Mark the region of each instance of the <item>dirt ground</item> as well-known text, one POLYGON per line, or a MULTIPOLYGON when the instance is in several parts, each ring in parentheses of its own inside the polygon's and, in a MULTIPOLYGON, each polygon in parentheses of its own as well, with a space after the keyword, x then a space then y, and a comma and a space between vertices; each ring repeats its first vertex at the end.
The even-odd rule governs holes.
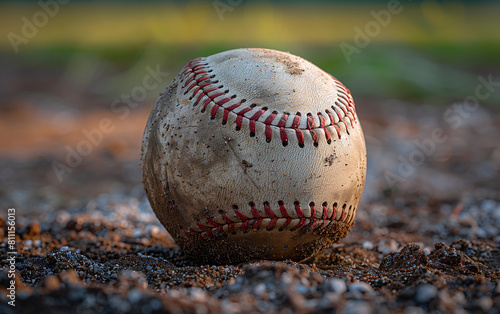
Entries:
POLYGON ((285 261, 256 261, 235 265, 197 265, 183 256, 167 232, 153 214, 142 188, 138 162, 141 136, 151 107, 134 109, 130 119, 124 121, 114 120, 116 128, 80 163, 66 172, 61 183, 53 171, 53 163, 65 161, 64 145, 72 145, 82 138, 80 130, 90 128, 110 113, 91 108, 53 118, 56 109, 40 106, 41 98, 34 98, 18 107, 19 99, 8 99, 0 116, 0 127, 3 151, 0 157, 0 206, 16 210, 15 308, 8 304, 10 291, 7 211, 1 211, 0 233, 4 235, 0 248, 0 312, 5 313, 182 313, 293 313, 425 313, 500 313, 500 145, 500 113, 496 109, 449 104, 437 107, 392 100, 376 101, 355 98, 359 117, 365 132, 368 151, 368 171, 365 192, 356 217, 356 223, 349 236, 317 256, 301 263, 285 261), (23 132, 19 138, 9 138, 6 134, 13 129, 23 132), (71 117, 73 127, 60 124, 71 117))

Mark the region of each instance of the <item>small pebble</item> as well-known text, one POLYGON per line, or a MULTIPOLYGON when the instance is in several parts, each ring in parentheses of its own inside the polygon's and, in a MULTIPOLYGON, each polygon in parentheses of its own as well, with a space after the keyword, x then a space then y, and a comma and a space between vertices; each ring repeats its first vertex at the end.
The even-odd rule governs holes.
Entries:
POLYGON ((255 294, 257 295, 261 295, 265 293, 266 291, 266 287, 264 283, 259 283, 259 284, 255 286, 254 291, 255 294))
POLYGON ((202 303, 203 302, 205 302, 208 296, 204 290, 199 288, 194 288, 190 289, 190 294, 191 300, 202 303))
POLYGON ((463 292, 458 292, 458 294, 457 292, 453 298, 455 303, 458 304, 462 304, 466 302, 467 301, 465 296, 463 292))
POLYGON ((358 300, 348 300, 346 304, 343 313, 349 314, 368 313, 372 313, 373 309, 369 302, 358 300))
POLYGON ((487 312, 490 310, 493 304, 493 300, 490 298, 492 297, 484 296, 480 298, 479 297, 478 304, 482 311, 487 312))
POLYGON ((364 241, 362 247, 363 249, 368 250, 372 250, 374 247, 373 243, 369 241, 364 241))
POLYGON ((146 276, 143 272, 130 270, 131 269, 128 269, 121 272, 118 280, 120 285, 127 289, 127 288, 131 287, 135 287, 139 288, 146 289, 148 285, 146 276))
POLYGON ((59 279, 54 275, 50 275, 52 276, 48 276, 43 282, 43 286, 49 291, 54 291, 59 290, 61 285, 59 279))
POLYGON ((96 301, 96 297, 95 297, 92 295, 87 295, 85 298, 85 299, 82 304, 84 308, 91 308, 95 306, 97 302, 96 301))
POLYGON ((68 246, 62 246, 60 249, 61 252, 65 252, 69 250, 68 246))
POLYGON ((416 294, 415 298, 418 303, 426 304, 436 297, 438 292, 437 288, 432 285, 428 284, 422 284, 418 286, 417 287, 416 294))
POLYGON ((74 302, 77 303, 81 303, 86 297, 86 289, 85 289, 82 287, 76 287, 78 288, 73 288, 69 290, 68 295, 69 300, 74 302))
POLYGON ((303 295, 305 295, 308 291, 307 287, 303 285, 297 285, 295 288, 295 290, 299 293, 303 295))
POLYGON ((388 240, 387 239, 383 239, 379 241, 377 249, 380 253, 387 254, 394 252, 396 252, 398 249, 399 245, 396 241, 392 239, 388 240))
POLYGON ((128 294, 128 300, 132 303, 136 303, 142 298, 142 294, 139 290, 135 289, 131 289, 128 294))
POLYGON ((160 310, 161 309, 163 305, 160 300, 156 299, 154 299, 150 301, 149 304, 154 311, 160 310))
POLYGON ((151 225, 150 232, 151 236, 156 237, 160 236, 161 235, 161 231, 159 227, 153 225, 152 227, 151 225))
POLYGON ((139 229, 134 229, 132 236, 134 238, 138 238, 143 236, 143 234, 141 230, 139 229))
POLYGON ((481 205, 482 209, 487 213, 493 212, 496 208, 497 203, 493 200, 484 200, 481 205))
POLYGON ((33 241, 31 240, 26 240, 25 243, 26 246, 31 247, 32 247, 33 243, 33 241))
POLYGON ((351 292, 359 292, 364 294, 365 293, 373 291, 373 289, 368 283, 361 281, 350 284, 347 289, 351 292))
POLYGON ((346 284, 343 279, 334 278, 327 281, 326 284, 328 284, 329 288, 329 290, 334 292, 339 295, 341 295, 346 292, 347 288, 346 284))
POLYGON ((404 313, 407 314, 422 314, 426 313, 421 307, 413 306, 408 306, 407 308, 406 306, 404 313))
POLYGON ((477 228, 476 233, 477 237, 483 239, 488 237, 488 235, 486 231, 482 228, 477 228))

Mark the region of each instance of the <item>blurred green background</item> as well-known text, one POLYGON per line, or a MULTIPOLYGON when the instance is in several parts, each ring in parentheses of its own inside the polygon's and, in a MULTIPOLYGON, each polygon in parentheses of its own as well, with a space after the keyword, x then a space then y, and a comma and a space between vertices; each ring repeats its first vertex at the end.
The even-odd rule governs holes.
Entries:
MULTIPOLYGON (((428 102, 437 105, 464 98, 469 94, 478 74, 498 73, 500 62, 500 6, 498 1, 267 1, 102 1, 52 1, 20 1, 0 3, 0 19, 2 59, 11 61, 19 68, 42 67, 64 68, 80 80, 90 79, 97 71, 114 70, 127 72, 115 78, 113 86, 107 86, 100 92, 112 95, 137 83, 134 67, 159 64, 163 70, 175 73, 189 60, 198 56, 205 56, 228 49, 243 47, 264 47, 287 51, 302 56, 338 77, 358 95, 398 98, 428 102), (26 21, 31 21, 37 30, 33 36, 22 36, 26 21), (358 49, 347 57, 341 45, 358 49), (40 11, 49 13, 47 20, 40 11), (96 62, 105 62, 96 69, 96 62), (362 44, 356 45, 356 37, 362 44), (14 35, 24 37, 22 41, 14 35), (382 11, 391 13, 388 17, 382 11)), ((486 101, 490 104, 499 103, 500 93, 486 101)))
MULTIPOLYGON (((95 1, 41 0, 37 1, 0 1, 0 178, 0 204, 26 204, 28 200, 39 199, 53 207, 68 206, 67 200, 107 192, 128 193, 143 196, 138 163, 142 133, 150 111, 158 95, 189 60, 234 48, 247 47, 273 48, 299 55, 334 75, 352 91, 365 131, 385 128, 389 122, 375 117, 370 111, 384 106, 394 108, 407 106, 441 111, 475 93, 479 76, 500 82, 500 1, 250 1, 228 0, 202 1, 95 1), (82 131, 95 129, 103 118, 111 118, 114 128, 91 153, 59 178, 53 168, 54 162, 65 163, 69 149, 74 149, 86 138, 82 131), (130 99, 131 93, 143 84, 142 79, 152 70, 159 70, 164 74, 158 86, 130 99)), ((500 102, 500 92, 493 92, 479 105, 495 112, 500 102)), ((418 110, 406 111, 418 126, 418 110)), ((382 140, 367 133, 369 146, 382 140)), ((408 132, 413 139, 419 135, 417 131, 408 132)))

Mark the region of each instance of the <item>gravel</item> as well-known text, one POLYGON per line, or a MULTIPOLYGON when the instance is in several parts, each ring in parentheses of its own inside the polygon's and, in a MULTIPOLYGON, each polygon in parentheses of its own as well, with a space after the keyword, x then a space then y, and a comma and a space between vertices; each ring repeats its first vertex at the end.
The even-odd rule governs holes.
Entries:
MULTIPOLYGON (((368 173, 365 194, 356 217, 356 223, 348 237, 318 255, 299 263, 287 261, 251 261, 235 265, 199 265, 186 258, 152 212, 142 190, 137 162, 116 159, 105 144, 95 151, 96 163, 87 162, 76 168, 61 186, 46 186, 46 169, 50 169, 52 160, 49 155, 30 161, 0 159, 2 182, 9 182, 0 193, 0 205, 7 208, 14 204, 18 210, 16 220, 15 309, 6 303, 9 284, 7 255, 7 236, 0 243, 0 313, 259 313, 429 313, 500 313, 500 200, 498 189, 500 163, 497 139, 477 133, 481 120, 452 131, 441 119, 441 113, 422 112, 419 106, 399 105, 395 114, 394 106, 375 105, 359 107, 368 146, 368 173), (426 132, 441 126, 449 137, 444 145, 436 145, 435 150, 415 172, 394 186, 387 185, 384 175, 397 168, 399 155, 406 158, 415 146, 415 138, 425 138, 426 132), (484 161, 490 170, 483 171, 478 161, 484 161)), ((488 119, 492 134, 500 133, 499 114, 492 113, 488 119)), ((7 235, 6 217, 0 214, 0 233, 7 235)))

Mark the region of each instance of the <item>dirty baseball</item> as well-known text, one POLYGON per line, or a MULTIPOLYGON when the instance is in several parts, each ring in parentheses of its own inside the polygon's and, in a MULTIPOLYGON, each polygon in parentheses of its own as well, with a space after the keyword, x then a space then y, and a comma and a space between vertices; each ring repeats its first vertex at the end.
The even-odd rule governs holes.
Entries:
POLYGON ((187 255, 201 262, 212 263, 234 263, 256 259, 290 260, 299 261, 314 255, 347 235, 353 225, 364 187, 366 171, 366 151, 363 133, 350 92, 340 81, 304 59, 288 53, 266 49, 236 49, 193 60, 187 63, 159 98, 149 118, 143 137, 141 163, 144 184, 151 206, 159 219, 187 255))

